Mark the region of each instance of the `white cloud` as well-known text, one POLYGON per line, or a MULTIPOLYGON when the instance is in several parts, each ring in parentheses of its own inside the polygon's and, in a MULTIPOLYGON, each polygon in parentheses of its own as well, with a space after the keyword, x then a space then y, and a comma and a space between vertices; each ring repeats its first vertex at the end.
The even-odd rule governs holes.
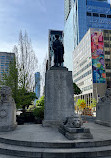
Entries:
POLYGON ((16 46, 16 43, 10 42, 1 42, 0 40, 0 52, 12 52, 12 51, 14 47, 15 44, 16 46))
POLYGON ((48 54, 48 44, 44 42, 39 43, 41 42, 39 41, 35 42, 32 42, 32 45, 35 53, 38 59, 39 64, 42 65, 44 60, 45 59, 47 54, 48 54))

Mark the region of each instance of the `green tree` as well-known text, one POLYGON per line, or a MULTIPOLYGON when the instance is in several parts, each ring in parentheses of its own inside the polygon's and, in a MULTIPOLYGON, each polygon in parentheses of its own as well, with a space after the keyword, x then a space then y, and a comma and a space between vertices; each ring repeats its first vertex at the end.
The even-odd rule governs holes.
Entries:
POLYGON ((33 92, 31 92, 27 91, 22 80, 18 81, 18 77, 19 73, 18 72, 18 68, 16 66, 16 61, 14 58, 14 61, 10 62, 7 74, 5 71, 3 74, 1 82, 0 80, 1 85, 5 85, 10 87, 12 91, 12 97, 14 98, 16 105, 17 108, 22 108, 24 111, 27 105, 27 108, 30 104, 31 105, 33 100, 37 99, 36 96, 37 95, 33 92))
POLYGON ((91 103, 92 101, 91 105, 92 109, 94 107, 96 107, 97 102, 95 98, 91 98, 91 103))
POLYGON ((37 99, 36 106, 44 106, 44 96, 42 96, 38 101, 37 99))
POLYGON ((74 83, 73 84, 74 94, 76 94, 77 95, 82 93, 81 89, 74 83))
POLYGON ((86 107, 86 103, 84 99, 78 99, 76 103, 76 106, 80 109, 84 109, 86 107))
POLYGON ((31 105, 33 100, 34 101, 36 98, 37 100, 36 94, 33 92, 28 92, 25 88, 24 86, 23 88, 19 88, 18 91, 17 95, 18 93, 17 100, 16 104, 18 108, 22 108, 23 110, 24 112, 27 106, 28 109, 29 105, 31 105))
POLYGON ((44 99, 45 99, 43 95, 39 100, 37 100, 36 108, 34 110, 34 115, 38 118, 39 118, 43 119, 44 117, 44 99))
POLYGON ((10 62, 7 74, 5 71, 3 74, 2 78, 0 82, 1 82, 1 85, 5 85, 10 87, 12 91, 12 96, 14 99, 16 103, 17 97, 18 83, 18 70, 16 66, 16 61, 14 57, 14 60, 10 62))

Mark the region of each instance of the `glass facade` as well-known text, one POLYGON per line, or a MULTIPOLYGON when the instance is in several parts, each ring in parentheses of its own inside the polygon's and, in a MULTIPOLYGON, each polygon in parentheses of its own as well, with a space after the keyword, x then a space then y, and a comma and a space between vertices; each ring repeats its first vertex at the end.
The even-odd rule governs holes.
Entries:
POLYGON ((8 69, 10 62, 14 60, 15 54, 14 53, 0 52, 0 79, 2 79, 2 74, 4 73, 8 73, 8 69))
MULTIPOLYGON (((73 68, 72 57, 72 53, 85 34, 88 30, 90 28, 91 28, 109 29, 110 30, 111 28, 111 8, 109 3, 106 2, 108 1, 92 0, 72 0, 72 4, 71 9, 69 13, 68 17, 65 23, 64 32, 64 37, 65 59, 65 63, 64 63, 71 71, 73 68)), ((66 0, 68 1, 70 0, 66 0)))
POLYGON ((38 73, 35 73, 35 90, 36 96, 39 100, 40 94, 40 72, 36 72, 38 73))

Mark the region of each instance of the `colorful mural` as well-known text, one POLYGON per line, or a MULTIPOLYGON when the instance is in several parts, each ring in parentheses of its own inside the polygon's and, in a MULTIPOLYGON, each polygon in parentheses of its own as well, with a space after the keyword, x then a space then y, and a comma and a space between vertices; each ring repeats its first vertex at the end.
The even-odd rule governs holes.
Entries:
POLYGON ((91 34, 91 48, 92 58, 92 62, 93 78, 93 83, 105 83, 106 81, 105 65, 104 60, 104 47, 103 36, 103 32, 101 31, 92 31, 91 34))

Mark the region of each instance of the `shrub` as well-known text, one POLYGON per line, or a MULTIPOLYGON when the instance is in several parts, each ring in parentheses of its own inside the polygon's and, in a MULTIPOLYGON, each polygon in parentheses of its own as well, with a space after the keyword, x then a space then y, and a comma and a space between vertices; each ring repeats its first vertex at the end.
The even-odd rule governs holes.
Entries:
POLYGON ((40 118, 43 119, 44 117, 44 106, 40 106, 42 107, 36 107, 33 112, 33 113, 36 118, 40 118))

